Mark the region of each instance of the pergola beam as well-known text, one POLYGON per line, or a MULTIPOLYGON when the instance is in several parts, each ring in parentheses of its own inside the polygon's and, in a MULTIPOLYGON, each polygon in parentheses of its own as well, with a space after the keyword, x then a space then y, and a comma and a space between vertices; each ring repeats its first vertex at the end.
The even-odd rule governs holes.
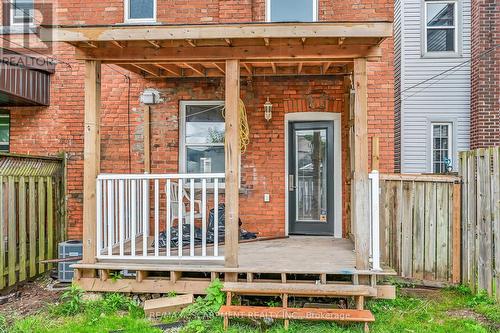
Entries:
POLYGON ((302 38, 339 37, 392 37, 392 22, 308 22, 306 23, 259 23, 226 25, 228 24, 208 25, 169 25, 147 26, 106 26, 84 27, 78 26, 42 27, 40 32, 42 41, 57 42, 117 41, 156 40, 154 41, 171 40, 221 39, 221 37, 229 39, 260 38, 302 38))
POLYGON ((329 45, 317 45, 305 47, 296 45, 278 44, 274 44, 268 47, 264 46, 232 47, 214 47, 180 48, 164 47, 160 49, 133 47, 129 47, 121 49, 115 47, 109 48, 76 49, 76 58, 83 60, 91 59, 98 60, 109 63, 159 62, 178 61, 181 59, 185 62, 209 62, 224 61, 228 59, 239 59, 247 61, 267 60, 270 61, 291 59, 307 61, 309 59, 323 59, 327 60, 365 57, 380 57, 382 53, 380 48, 369 45, 351 45, 347 46, 329 45))

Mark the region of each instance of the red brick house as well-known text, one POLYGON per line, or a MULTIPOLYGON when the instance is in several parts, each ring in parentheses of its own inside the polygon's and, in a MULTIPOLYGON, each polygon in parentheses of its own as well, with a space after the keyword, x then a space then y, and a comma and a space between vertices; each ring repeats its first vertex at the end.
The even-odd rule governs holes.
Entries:
MULTIPOLYGON (((294 267, 297 271, 330 274, 375 275, 370 270, 368 192, 371 138, 379 137, 380 172, 394 172, 394 133, 392 16, 392 1, 343 1, 303 0, 290 8, 285 1, 270 0, 212 1, 194 2, 151 0, 138 7, 134 0, 104 2, 82 1, 58 1, 53 7, 31 10, 34 25, 43 25, 41 41, 35 36, 17 34, 14 29, 2 39, 4 46, 19 51, 40 53, 55 59, 57 66, 50 83, 50 106, 10 107, 10 152, 44 155, 52 155, 64 152, 68 154, 68 238, 84 238, 84 260, 77 268, 84 287, 90 289, 90 281, 101 281, 93 290, 110 290, 105 273, 137 262, 135 255, 143 245, 145 258, 151 249, 157 257, 160 233, 165 232, 164 221, 188 219, 193 203, 170 220, 172 190, 193 200, 194 196, 202 202, 203 225, 208 222, 208 210, 216 205, 212 200, 226 200, 225 256, 226 267, 201 266, 182 269, 225 274, 257 273, 245 259, 259 248, 240 246, 238 265, 237 218, 241 219, 243 228, 265 237, 280 237, 291 234, 322 235, 328 238, 303 238, 276 256, 276 272, 294 267), (325 261, 296 257, 293 253, 304 246, 319 245, 315 251, 333 251, 339 254, 325 261), (145 91, 155 91, 152 106, 139 102, 145 91), (244 138, 238 134, 240 119, 246 117, 249 130, 244 138), (278 268, 287 252, 295 262, 278 268), (240 142, 249 141, 239 158, 240 142), (44 9, 53 13, 50 21, 44 18, 44 9), (220 193, 214 190, 215 178, 220 184, 220 193), (151 236, 154 248, 147 250, 151 236), (334 238, 341 242, 329 248, 334 238), (98 271, 105 275, 95 280, 98 271), (132 223, 132 230, 122 224, 132 223)), ((159 269, 146 260, 142 270, 136 266, 126 268, 140 271, 175 271, 170 264, 159 269)), ((3 21, 12 22, 15 11, 7 12, 8 4, 3 6, 3 21)), ((145 292, 155 287, 145 282, 130 289, 145 292)), ((262 272, 270 270, 271 262, 262 272)), ((180 260, 181 254, 172 255, 180 260)))

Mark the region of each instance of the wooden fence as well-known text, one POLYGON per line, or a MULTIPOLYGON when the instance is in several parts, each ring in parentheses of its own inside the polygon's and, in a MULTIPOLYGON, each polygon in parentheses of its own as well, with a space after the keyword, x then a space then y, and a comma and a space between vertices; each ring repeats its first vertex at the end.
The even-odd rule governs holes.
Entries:
POLYGON ((460 173, 463 178, 462 200, 462 228, 463 232, 462 241, 462 282, 470 286, 473 291, 486 290, 491 295, 495 295, 496 299, 500 301, 500 147, 496 147, 465 152, 460 153, 460 173))
POLYGON ((65 238, 65 203, 64 160, 60 158, 37 157, 9 154, 0 154, 0 290, 6 287, 27 279, 43 272, 49 267, 40 260, 55 258, 56 246, 59 241, 65 238))
POLYGON ((460 178, 456 176, 440 175, 423 175, 381 174, 380 179, 381 194, 380 199, 380 211, 381 261, 396 270, 401 277, 425 281, 458 283, 460 279, 460 178))

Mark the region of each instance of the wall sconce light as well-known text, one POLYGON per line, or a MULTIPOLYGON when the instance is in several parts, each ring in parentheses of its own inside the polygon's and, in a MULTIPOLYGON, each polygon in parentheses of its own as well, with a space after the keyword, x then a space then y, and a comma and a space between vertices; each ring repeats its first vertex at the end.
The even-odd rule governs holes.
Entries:
POLYGON ((264 118, 265 116, 266 121, 270 121, 272 117, 272 110, 273 106, 269 99, 269 97, 267 97, 267 100, 265 104, 264 105, 264 118))

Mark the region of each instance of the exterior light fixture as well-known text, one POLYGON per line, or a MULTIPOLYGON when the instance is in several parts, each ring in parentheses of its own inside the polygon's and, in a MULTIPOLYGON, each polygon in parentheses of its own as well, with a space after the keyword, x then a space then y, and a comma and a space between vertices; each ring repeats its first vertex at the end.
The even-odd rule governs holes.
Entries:
POLYGON ((272 110, 273 106, 268 97, 266 102, 264 105, 264 116, 266 120, 267 121, 269 122, 271 120, 272 116, 272 110))

